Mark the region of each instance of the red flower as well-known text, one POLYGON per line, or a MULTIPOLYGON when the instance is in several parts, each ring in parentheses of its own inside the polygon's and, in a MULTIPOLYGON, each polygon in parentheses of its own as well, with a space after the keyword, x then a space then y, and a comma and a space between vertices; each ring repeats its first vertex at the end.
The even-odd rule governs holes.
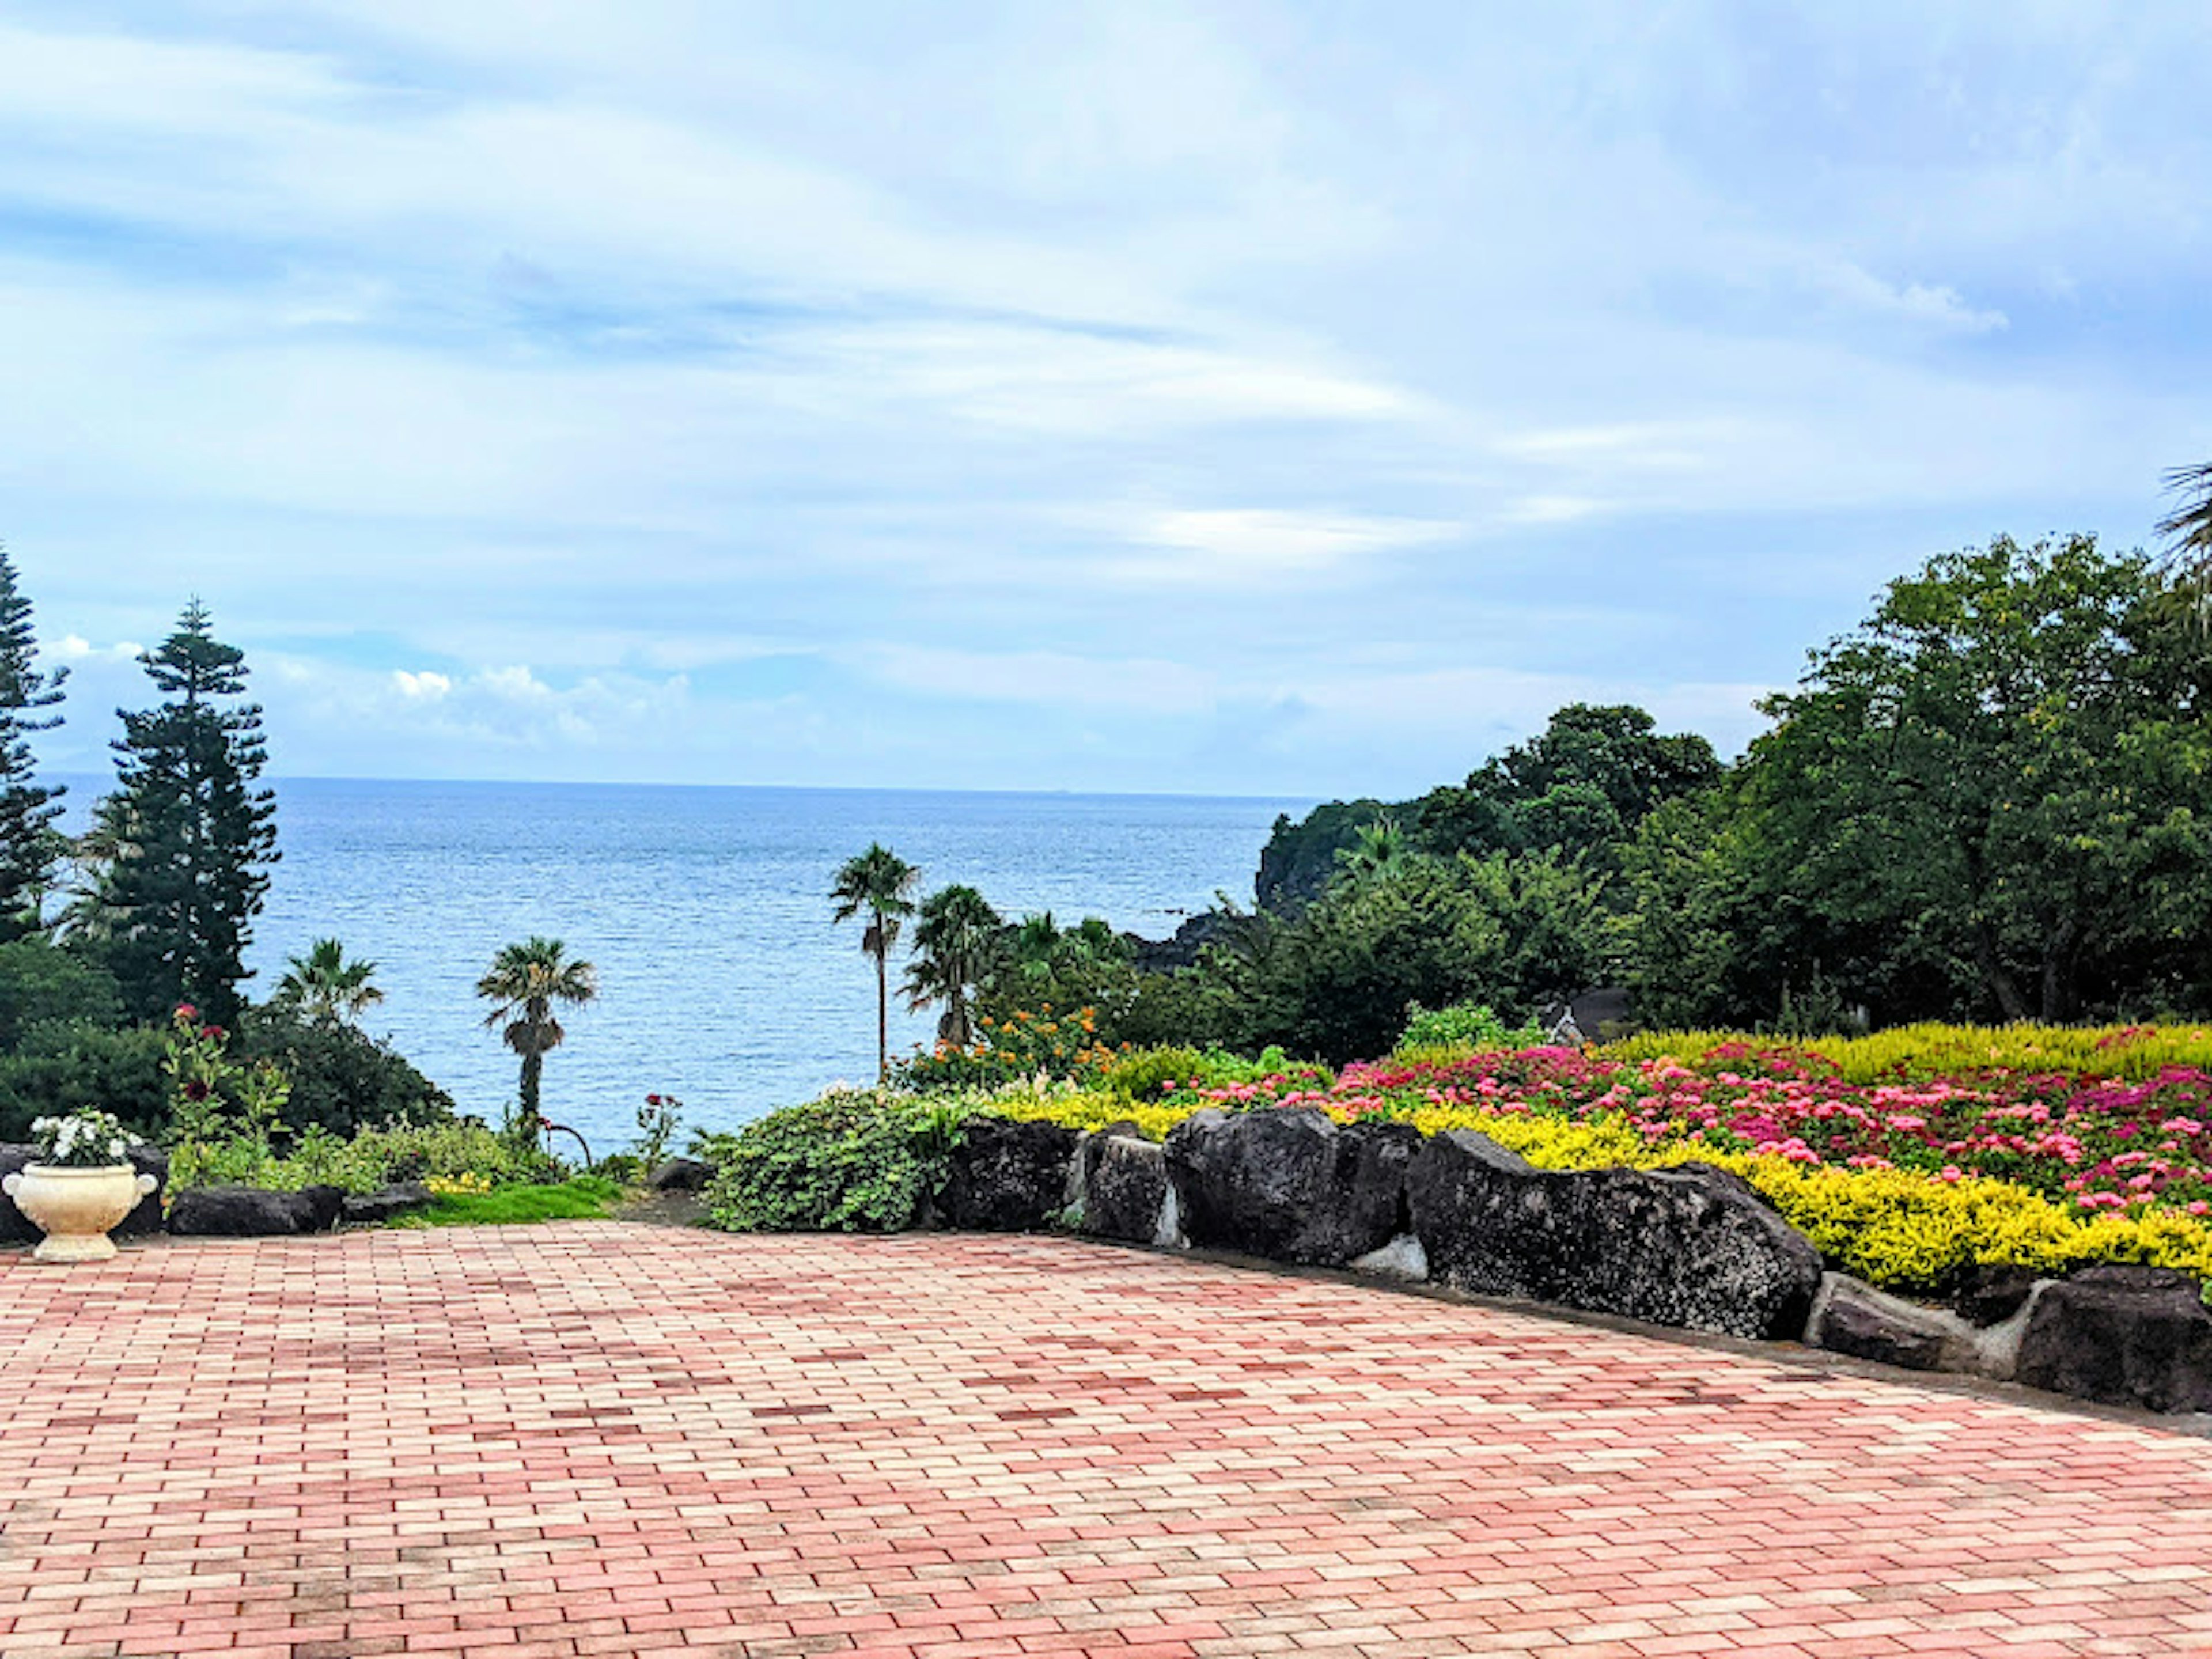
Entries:
POLYGON ((646 1103, 649 1105, 657 1107, 662 1103, 662 1097, 656 1093, 650 1093, 646 1097, 646 1103))
POLYGON ((180 1003, 175 1010, 175 1018, 185 1021, 191 1021, 197 1018, 198 1010, 194 1006, 188 1003, 180 1003))

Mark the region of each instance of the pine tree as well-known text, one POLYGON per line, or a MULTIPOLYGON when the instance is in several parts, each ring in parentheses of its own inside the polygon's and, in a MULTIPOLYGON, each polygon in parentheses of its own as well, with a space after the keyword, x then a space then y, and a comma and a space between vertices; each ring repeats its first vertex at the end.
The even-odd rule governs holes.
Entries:
POLYGON ((19 591, 15 569, 3 547, 0 547, 0 943, 21 939, 40 927, 40 907, 50 876, 66 846, 55 827, 63 789, 38 782, 28 735, 59 726, 59 716, 40 717, 62 700, 66 669, 40 671, 36 665, 31 603, 19 591))
POLYGON ((253 787, 266 758, 258 705, 240 702, 246 676, 241 651, 213 638, 207 610, 195 599, 161 647, 138 659, 166 701, 146 711, 118 711, 125 735, 117 743, 119 789, 101 802, 94 836, 107 854, 94 897, 97 938, 134 1013, 161 1019, 179 1004, 191 1004, 204 1019, 225 1025, 235 1021, 246 972, 242 959, 276 858, 274 793, 253 787))

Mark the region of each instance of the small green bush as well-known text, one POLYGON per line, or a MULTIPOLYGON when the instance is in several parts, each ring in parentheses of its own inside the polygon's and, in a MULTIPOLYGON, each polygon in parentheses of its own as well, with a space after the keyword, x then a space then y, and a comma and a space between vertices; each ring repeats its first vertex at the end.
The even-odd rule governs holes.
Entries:
POLYGON ((1460 1003, 1431 1012, 1416 1003, 1410 1007, 1409 1018, 1397 1045, 1399 1050, 1460 1048, 1479 1052, 1523 1048, 1540 1045, 1546 1038, 1542 1027, 1531 1024, 1510 1028, 1487 1003, 1460 1003))
POLYGON ((726 1231, 896 1231, 910 1225, 943 1184, 967 1108, 957 1101, 929 1103, 878 1091, 846 1091, 774 1112, 737 1134, 699 1137, 697 1149, 717 1169, 705 1195, 711 1223, 726 1231))
POLYGON ((112 1030, 122 1023, 120 992, 112 975, 42 937, 35 935, 0 944, 0 1053, 15 1050, 30 1028, 43 1024, 81 1024, 112 1030))
POLYGON ((1100 1081, 1105 1090, 1139 1101, 1156 1100, 1170 1089, 1197 1080, 1211 1080, 1208 1057, 1197 1049, 1186 1047, 1159 1047, 1136 1050, 1120 1057, 1106 1069, 1100 1081))
POLYGON ((152 1141, 163 1136, 168 1123, 168 1084, 162 1072, 166 1033, 152 1028, 111 1029, 92 1021, 46 1022, 27 1027, 15 1053, 0 1057, 0 1140, 21 1141, 33 1119, 88 1109, 106 1110, 118 1118, 132 1134, 152 1141))
POLYGON ((250 1009, 242 1016, 233 1048, 240 1062, 271 1061, 283 1072, 290 1085, 285 1120, 297 1128, 315 1125, 343 1135, 371 1125, 438 1121, 453 1117, 453 1101, 390 1045, 348 1024, 311 1016, 282 1005, 250 1009))
POLYGON ((238 1184, 289 1190, 313 1185, 334 1185, 356 1194, 372 1192, 396 1182, 479 1180, 494 1188, 541 1182, 559 1173, 558 1166, 541 1154, 522 1151, 480 1121, 466 1120, 447 1123, 390 1126, 343 1138, 313 1125, 302 1131, 283 1154, 269 1155, 248 1137, 231 1136, 194 1146, 189 1158, 173 1153, 172 1186, 238 1184))

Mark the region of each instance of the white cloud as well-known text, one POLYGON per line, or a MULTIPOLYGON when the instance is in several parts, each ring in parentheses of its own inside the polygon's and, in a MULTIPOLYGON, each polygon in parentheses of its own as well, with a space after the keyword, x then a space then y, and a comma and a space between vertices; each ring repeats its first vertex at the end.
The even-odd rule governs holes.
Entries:
POLYGON ((1158 585, 1241 585, 1316 575, 1360 565, 1376 555, 1432 544, 1453 535, 1458 526, 1445 522, 1286 509, 1179 509, 1151 514, 1132 527, 1128 538, 1151 551, 1108 562, 1103 573, 1115 579, 1158 585))
POLYGON ((1972 306, 1949 285, 1924 283, 1891 283, 1847 261, 1813 265, 1805 273, 1808 287, 1872 315, 1967 334, 1984 333, 2006 328, 2009 320, 2002 310, 1972 306))
MULTIPOLYGON (((284 765, 941 782, 1363 787, 1364 768, 1452 772, 1540 720, 1542 700, 1611 688, 1728 724, 1743 687, 1784 677, 1884 579, 1936 546, 2075 523, 2140 539, 2163 466, 2212 453, 2201 76, 2212 27, 2196 3, 1928 11, 1887 3, 1781 18, 1705 3, 1643 9, 1599 43, 1568 15, 1413 3, 1358 30, 1281 0, 1215 13, 1167 3, 876 9, 317 0, 293 9, 159 6, 97 33, 82 9, 33 0, 0 25, 1 527, 88 709, 143 693, 127 648, 197 589, 270 679, 284 765), (1041 712, 974 725, 975 702, 1041 712)), ((55 741, 95 743, 90 714, 55 741)))

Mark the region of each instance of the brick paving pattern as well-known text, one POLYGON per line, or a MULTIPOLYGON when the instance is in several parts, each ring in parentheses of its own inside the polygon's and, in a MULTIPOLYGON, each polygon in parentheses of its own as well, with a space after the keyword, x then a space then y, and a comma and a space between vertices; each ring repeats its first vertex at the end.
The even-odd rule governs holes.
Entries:
POLYGON ((14 1659, 214 1653, 292 1659, 448 1651, 482 1659, 615 1654, 1227 1659, 1309 1652, 1407 1659, 1479 1653, 1846 1659, 1888 1654, 2144 1655, 2212 1650, 2212 1442, 1472 1307, 1058 1240, 946 1237, 740 1239, 611 1223, 149 1248, 100 1267, 57 1270, 0 1256, 0 1653, 14 1659))

